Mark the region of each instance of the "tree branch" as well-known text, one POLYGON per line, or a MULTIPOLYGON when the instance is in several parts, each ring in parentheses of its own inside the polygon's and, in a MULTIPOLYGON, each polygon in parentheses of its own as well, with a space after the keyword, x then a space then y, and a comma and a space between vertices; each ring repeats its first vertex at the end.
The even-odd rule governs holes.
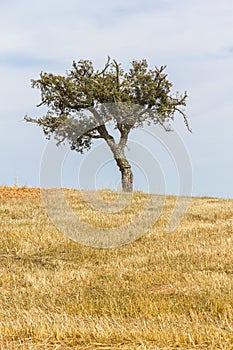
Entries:
POLYGON ((88 109, 93 115, 96 120, 100 125, 97 127, 96 128, 100 134, 102 138, 104 138, 108 144, 111 149, 116 145, 115 141, 112 135, 109 134, 103 120, 102 119, 99 115, 95 108, 93 107, 89 107, 88 109))
POLYGON ((101 75, 107 70, 110 65, 110 60, 111 60, 110 56, 108 56, 107 63, 106 62, 105 66, 102 71, 98 72, 97 73, 96 75, 97 77, 101 75))
POLYGON ((175 106, 175 110, 179 112, 182 116, 184 120, 184 122, 189 132, 192 133, 192 129, 190 127, 186 116, 184 112, 180 109, 176 107, 175 106))
POLYGON ((128 138, 128 136, 132 127, 131 125, 124 125, 123 130, 122 128, 120 140, 118 144, 119 148, 123 150, 125 148, 128 138))
POLYGON ((116 74, 117 88, 118 93, 120 89, 119 71, 119 64, 115 61, 117 60, 113 60, 116 70, 116 74))
POLYGON ((85 135, 91 138, 98 139, 102 138, 103 140, 103 136, 99 135, 93 135, 89 133, 86 133, 85 135))
POLYGON ((42 100, 42 102, 37 105, 36 106, 36 107, 40 107, 41 106, 47 102, 48 102, 48 101, 47 97, 46 99, 42 100))
POLYGON ((25 121, 27 122, 38 123, 38 120, 33 118, 29 117, 26 115, 24 118, 25 121))

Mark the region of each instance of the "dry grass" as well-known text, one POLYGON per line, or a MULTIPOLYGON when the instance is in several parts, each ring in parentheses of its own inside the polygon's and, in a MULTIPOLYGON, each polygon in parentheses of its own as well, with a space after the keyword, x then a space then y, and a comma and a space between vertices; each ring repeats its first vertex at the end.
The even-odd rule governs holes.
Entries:
MULTIPOLYGON (((164 211, 155 225, 148 234, 131 244, 112 249, 97 249, 83 246, 70 240, 58 231, 49 220, 42 205, 39 190, 35 189, 2 187, 0 191, 0 267, 1 271, 0 288, 0 349, 7 349, 121 349, 125 350, 136 349, 233 349, 233 234, 233 200, 202 198, 193 198, 187 215, 175 232, 168 234, 165 229, 169 214, 174 204, 174 197, 167 198, 164 211)), ((107 228, 113 222, 120 225, 125 220, 132 220, 135 213, 144 202, 146 195, 136 192, 133 205, 113 218, 107 214, 102 218, 88 207, 78 191, 65 191, 73 209, 78 212, 81 218, 98 226, 105 223, 107 228)), ((104 199, 111 202, 116 194, 104 190, 101 194, 104 199)))

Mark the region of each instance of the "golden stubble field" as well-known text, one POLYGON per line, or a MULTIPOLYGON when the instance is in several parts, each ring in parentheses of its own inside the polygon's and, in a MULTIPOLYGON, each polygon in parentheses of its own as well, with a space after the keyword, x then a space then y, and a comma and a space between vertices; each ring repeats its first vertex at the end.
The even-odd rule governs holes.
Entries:
MULTIPOLYGON (((145 349, 233 349, 233 199, 193 198, 188 211, 180 226, 172 233, 166 233, 165 228, 175 201, 174 197, 167 197, 163 213, 148 234, 130 244, 110 249, 98 249, 81 245, 70 240, 57 230, 49 220, 42 204, 39 189, 0 187, 0 194, 0 349, 62 349, 145 349)), ((65 190, 66 196, 71 206, 81 219, 97 226, 105 225, 110 228, 112 222, 116 225, 128 220, 133 220, 146 199, 146 195, 139 192, 134 194, 131 207, 113 217, 93 212, 82 197, 79 191, 65 190)), ((103 191, 99 194, 107 201, 114 200, 115 194, 109 191, 103 191)))

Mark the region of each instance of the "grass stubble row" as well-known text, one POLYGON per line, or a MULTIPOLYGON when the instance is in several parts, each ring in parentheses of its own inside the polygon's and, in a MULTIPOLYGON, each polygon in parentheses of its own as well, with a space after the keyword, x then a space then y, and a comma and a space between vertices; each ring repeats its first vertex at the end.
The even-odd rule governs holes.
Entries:
MULTIPOLYGON (((175 203, 175 197, 167 197, 162 213, 148 233, 132 243, 111 249, 99 249, 82 245, 71 240, 58 231, 49 219, 42 203, 39 189, 0 187, 0 349, 106 349, 168 349, 233 349, 233 199, 192 198, 188 211, 177 229, 171 233, 166 232, 167 224, 175 203)), ((114 214, 96 210, 85 201, 80 191, 64 190, 69 205, 81 220, 93 226, 93 230, 97 227, 116 227, 134 220, 143 208, 148 195, 141 192, 134 192, 132 199, 132 203, 123 210, 114 214)), ((117 194, 108 190, 103 190, 98 193, 108 206, 116 199, 117 194)), ((147 208, 149 216, 154 208, 147 208)))

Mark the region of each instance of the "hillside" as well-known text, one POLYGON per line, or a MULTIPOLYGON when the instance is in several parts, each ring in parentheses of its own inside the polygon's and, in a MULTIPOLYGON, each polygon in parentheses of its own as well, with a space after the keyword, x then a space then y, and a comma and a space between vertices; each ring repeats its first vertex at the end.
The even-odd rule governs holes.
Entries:
MULTIPOLYGON (((217 349, 228 350, 233 348, 233 199, 192 198, 187 214, 178 228, 172 234, 164 231, 175 201, 173 197, 166 198, 165 207, 159 219, 146 235, 127 245, 109 249, 99 249, 82 245, 69 239, 57 230, 48 218, 42 203, 39 189, 0 187, 0 194, 0 329, 0 349, 62 349, 121 349, 125 350, 138 349, 217 349)), ((108 228, 112 225, 118 225, 137 216, 148 195, 139 192, 135 194, 132 206, 119 215, 112 216, 94 213, 82 197, 80 191, 66 190, 65 195, 73 210, 78 213, 82 220, 97 226, 108 228)), ((101 191, 100 196, 109 202, 114 201, 116 194, 109 191, 101 191)), ((152 214, 148 208, 148 217, 152 214)))

